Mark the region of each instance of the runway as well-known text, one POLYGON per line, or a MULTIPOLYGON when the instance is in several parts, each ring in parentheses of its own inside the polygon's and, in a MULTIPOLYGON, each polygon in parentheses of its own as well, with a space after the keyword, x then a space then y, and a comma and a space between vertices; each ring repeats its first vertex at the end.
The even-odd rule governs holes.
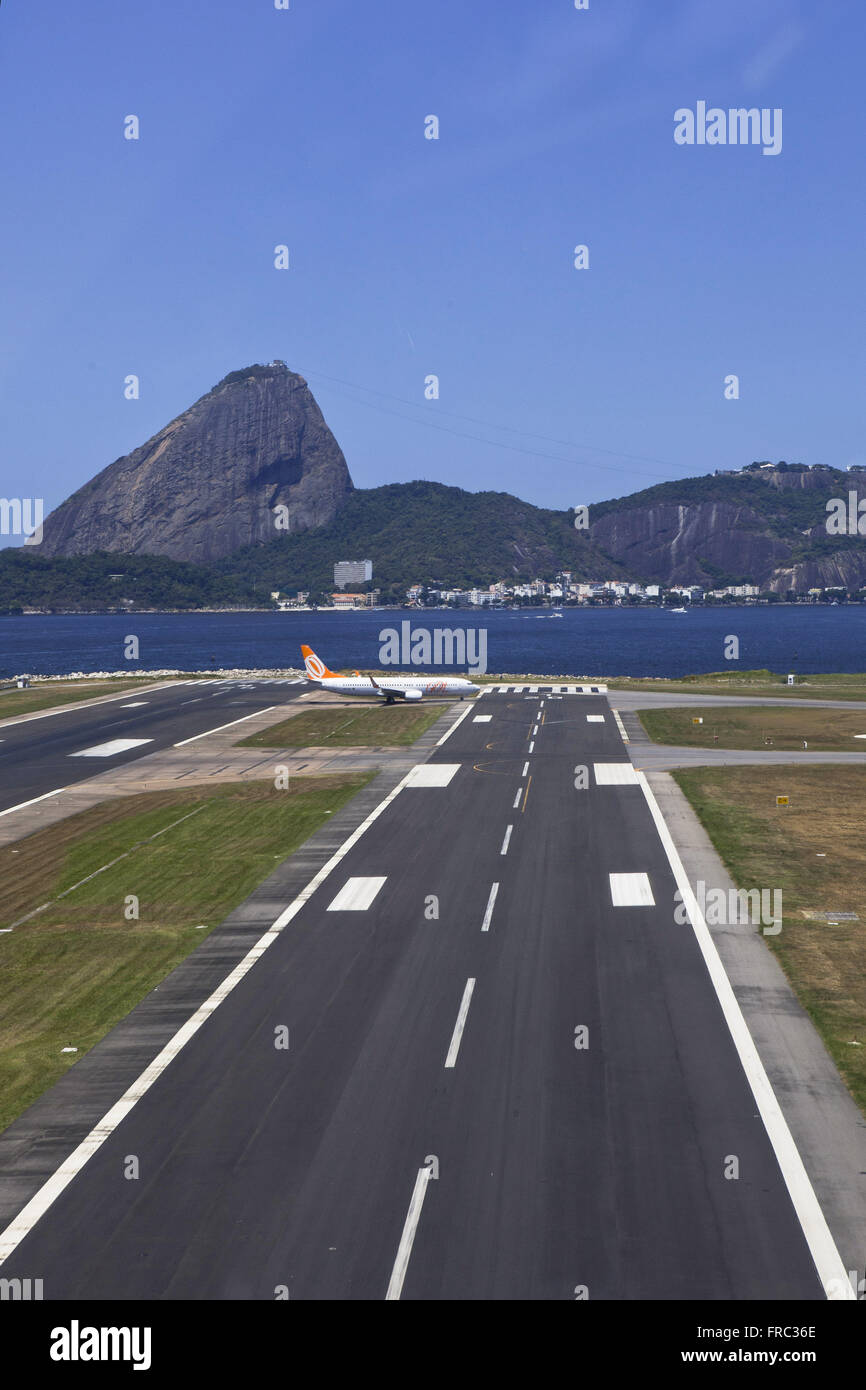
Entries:
POLYGON ((814 1251, 828 1248, 821 1232, 806 1239, 790 1169, 783 1173, 694 930, 675 921, 677 882, 665 846, 604 695, 491 690, 463 710, 446 741, 400 783, 303 896, 283 907, 261 954, 91 1145, 87 1155, 0 1237, 3 1277, 43 1277, 48 1299, 274 1299, 331 1300, 824 1299, 814 1251))
POLYGON ((137 690, 83 707, 74 705, 0 722, 0 814, 58 789, 194 737, 304 693, 310 687, 304 680, 245 681, 200 679, 173 682, 158 689, 137 690))

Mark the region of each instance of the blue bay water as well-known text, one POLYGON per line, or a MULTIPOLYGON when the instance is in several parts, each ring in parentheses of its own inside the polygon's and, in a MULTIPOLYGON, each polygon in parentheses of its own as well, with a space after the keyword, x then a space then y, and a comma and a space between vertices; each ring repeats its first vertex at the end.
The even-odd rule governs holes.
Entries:
POLYGON ((741 607, 694 609, 680 615, 659 609, 593 608, 564 610, 560 618, 545 611, 411 611, 278 613, 274 612, 0 617, 0 677, 164 668, 199 671, 221 668, 267 669, 301 665, 300 643, 310 644, 332 668, 380 668, 380 632, 411 621, 412 628, 479 628, 487 631, 487 671, 599 677, 621 675, 679 676, 697 672, 766 667, 779 672, 866 671, 866 606, 741 607), (130 634, 139 637, 139 661, 124 659, 124 639, 130 634), (740 661, 725 660, 725 643, 730 634, 740 638, 740 661))

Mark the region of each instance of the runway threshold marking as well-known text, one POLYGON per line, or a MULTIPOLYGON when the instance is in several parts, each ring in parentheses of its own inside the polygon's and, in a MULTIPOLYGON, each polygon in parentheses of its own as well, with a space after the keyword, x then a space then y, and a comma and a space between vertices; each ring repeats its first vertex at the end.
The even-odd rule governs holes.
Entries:
POLYGON ((856 1301, 857 1297, 802 1160, 741 1010, 702 911, 695 896, 678 851, 644 772, 638 769, 638 778, 675 879, 741 1063, 775 1154, 798 1219, 827 1298, 834 1301, 856 1301))
POLYGON ((481 929, 483 933, 489 931, 495 903, 499 888, 499 882, 494 882, 492 885, 485 911, 481 929))
POLYGON ((453 1069, 456 1062, 476 981, 475 978, 469 978, 466 983, 445 1062, 445 1068, 453 1069))
POLYGON ((271 711, 277 708, 277 706, 271 706, 238 719, 178 742, 173 745, 175 748, 183 746, 214 733, 234 726, 249 719, 271 711))
POLYGON ((279 935, 367 830, 389 806, 405 786, 405 776, 374 808, 256 942, 219 985, 182 1026, 83 1140, 43 1184, 0 1234, 0 1266, 46 1213, 69 1184, 104 1143, 185 1046, 277 939, 279 935))
POLYGON ((430 1167, 423 1167, 418 1171, 394 1265, 385 1297, 387 1301, 395 1301, 400 1299, 403 1285, 431 1173, 430 1167))

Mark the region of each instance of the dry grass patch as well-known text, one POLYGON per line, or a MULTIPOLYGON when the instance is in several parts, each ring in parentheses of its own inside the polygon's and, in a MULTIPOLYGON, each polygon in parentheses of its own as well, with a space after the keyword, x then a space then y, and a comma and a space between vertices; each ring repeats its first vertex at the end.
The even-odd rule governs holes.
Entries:
POLYGON ((863 828, 866 823, 866 767, 828 766, 803 767, 688 769, 672 773, 695 809, 738 887, 782 889, 783 923, 781 934, 764 938, 781 962, 802 1004, 813 1019, 857 1102, 866 1112, 866 863, 863 846, 863 828), (833 913, 856 913, 860 920, 832 922, 833 913), (786 809, 775 806, 776 794, 788 794, 791 803, 786 809), (808 913, 829 913, 831 921, 810 917, 808 913))

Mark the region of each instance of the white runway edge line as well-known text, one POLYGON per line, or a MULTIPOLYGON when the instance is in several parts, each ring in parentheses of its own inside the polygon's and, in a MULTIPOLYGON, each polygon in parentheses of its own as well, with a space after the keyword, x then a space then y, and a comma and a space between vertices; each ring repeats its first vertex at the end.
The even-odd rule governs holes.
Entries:
POLYGON ((476 978, 469 978, 465 987, 445 1062, 445 1068, 453 1069, 455 1066, 476 981, 476 978))
POLYGON ((509 824, 505 833, 500 853, 504 855, 507 853, 513 828, 513 825, 509 824))
POLYGON ((467 705, 465 709, 454 722, 444 735, 437 740, 437 747, 442 745, 450 736, 471 711, 475 702, 467 705))
POLYGON ((366 831, 394 800, 406 784, 405 776, 382 800, 330 858, 209 997, 181 1027, 115 1104, 26 1204, 0 1235, 0 1267, 143 1096, 167 1069, 173 1060, 273 943, 284 928, 300 911, 316 890, 366 831))
POLYGON ((672 837, 644 772, 638 769, 638 777, 680 892, 729 1030, 773 1148, 789 1194, 828 1300, 856 1300, 856 1296, 796 1145, 742 1013, 703 914, 698 904, 672 837))
POLYGON ((618 710, 613 709, 611 710, 624 743, 628 744, 630 742, 629 737, 626 731, 618 710))
POLYGON ((423 1167, 418 1171, 396 1258, 385 1297, 387 1302, 400 1300, 403 1285, 425 1196, 430 1179, 430 1167, 423 1167))
POLYGON ((183 746, 214 733, 234 726, 249 719, 271 711, 277 708, 275 705, 253 713, 231 722, 191 737, 174 744, 175 748, 183 746))
POLYGON ((493 882, 486 907, 481 929, 484 932, 489 931, 490 924, 499 887, 499 882, 493 882))
POLYGON ((41 801, 60 794, 68 788, 60 788, 33 798, 29 800, 6 809, 0 812, 0 817, 7 815, 41 801))

